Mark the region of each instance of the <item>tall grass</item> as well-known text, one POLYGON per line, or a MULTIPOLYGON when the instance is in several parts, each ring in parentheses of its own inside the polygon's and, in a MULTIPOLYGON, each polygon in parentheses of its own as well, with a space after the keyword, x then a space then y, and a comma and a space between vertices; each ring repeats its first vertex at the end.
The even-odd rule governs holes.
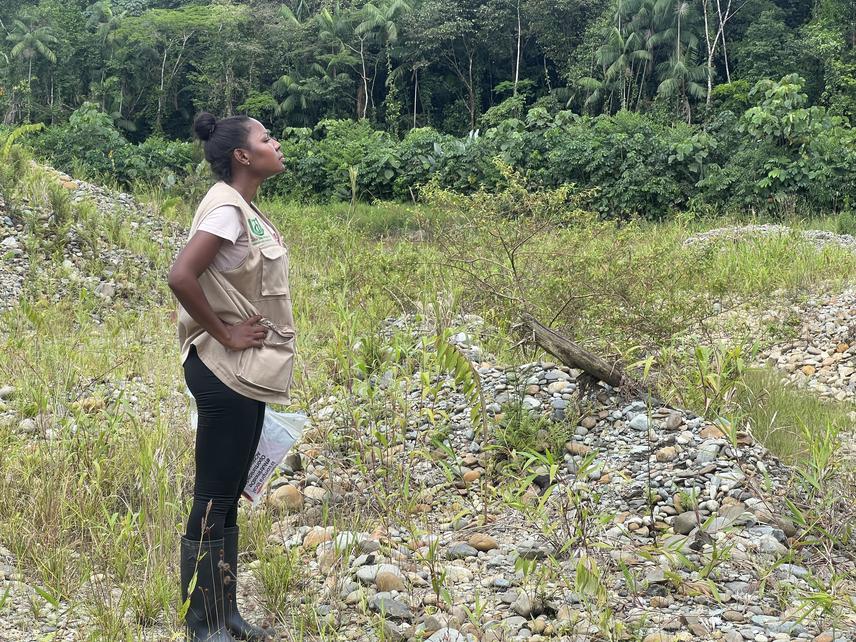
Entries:
POLYGON ((810 456, 812 436, 820 436, 829 429, 836 434, 843 434, 854 426, 853 413, 856 413, 856 405, 822 400, 810 392, 796 389, 784 383, 781 374, 771 370, 754 368, 747 371, 742 380, 742 385, 737 388, 736 404, 755 438, 783 460, 792 464, 800 462, 810 456))

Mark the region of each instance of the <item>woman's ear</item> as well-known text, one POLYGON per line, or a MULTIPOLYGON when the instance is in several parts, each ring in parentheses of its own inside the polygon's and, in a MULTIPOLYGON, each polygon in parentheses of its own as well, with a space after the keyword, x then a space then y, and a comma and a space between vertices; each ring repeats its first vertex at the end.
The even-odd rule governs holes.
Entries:
POLYGON ((238 164, 248 166, 250 163, 250 159, 247 150, 240 148, 236 148, 233 152, 233 156, 238 163, 238 164))

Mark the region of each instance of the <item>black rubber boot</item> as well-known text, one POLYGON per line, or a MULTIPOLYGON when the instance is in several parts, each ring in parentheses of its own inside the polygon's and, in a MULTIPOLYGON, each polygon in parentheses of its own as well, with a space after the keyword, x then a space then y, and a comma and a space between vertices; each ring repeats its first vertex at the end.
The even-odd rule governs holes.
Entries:
POLYGON ((226 618, 225 623, 227 629, 236 640, 245 640, 253 642, 265 642, 275 637, 275 630, 271 628, 262 628, 251 624, 245 621, 238 611, 237 600, 238 546, 239 528, 236 526, 224 528, 224 556, 226 576, 224 580, 226 618))
POLYGON ((195 587, 190 596, 190 604, 185 617, 187 642, 234 642, 225 625, 224 590, 223 579, 225 575, 222 562, 224 554, 224 540, 203 540, 202 543, 182 537, 180 564, 182 605, 187 599, 189 586, 194 574, 197 574, 195 587))

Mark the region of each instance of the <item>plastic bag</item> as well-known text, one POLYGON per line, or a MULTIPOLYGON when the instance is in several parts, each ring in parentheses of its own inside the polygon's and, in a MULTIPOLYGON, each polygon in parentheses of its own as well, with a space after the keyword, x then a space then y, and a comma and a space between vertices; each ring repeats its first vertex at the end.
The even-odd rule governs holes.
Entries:
MULTIPOLYGON (((248 481, 242 493, 244 497, 258 505, 264 487, 269 480, 277 466, 281 463, 288 452, 301 435, 305 426, 309 420, 308 416, 298 413, 275 412, 266 406, 262 434, 248 474, 248 481)), ((189 400, 189 420, 191 427, 196 430, 198 422, 198 414, 195 399, 189 389, 185 390, 189 400)))
POLYGON ((198 422, 198 413, 195 398, 189 389, 190 388, 186 388, 185 392, 189 400, 188 402, 189 412, 189 422, 192 429, 196 430, 198 422))
POLYGON ((294 443, 298 440, 308 420, 308 416, 298 413, 282 413, 266 408, 263 426, 257 450, 252 462, 248 475, 248 480, 243 492, 243 496, 257 505, 261 497, 263 488, 294 443))

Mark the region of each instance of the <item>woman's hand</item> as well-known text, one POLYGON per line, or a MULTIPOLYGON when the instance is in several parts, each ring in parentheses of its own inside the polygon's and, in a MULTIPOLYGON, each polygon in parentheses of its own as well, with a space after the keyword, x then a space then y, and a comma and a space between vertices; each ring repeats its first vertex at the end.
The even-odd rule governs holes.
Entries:
POLYGON ((255 315, 238 324, 227 326, 227 335, 224 341, 222 342, 224 346, 232 350, 243 350, 253 347, 262 347, 264 338, 267 336, 268 329, 257 323, 263 317, 260 315, 255 315))

